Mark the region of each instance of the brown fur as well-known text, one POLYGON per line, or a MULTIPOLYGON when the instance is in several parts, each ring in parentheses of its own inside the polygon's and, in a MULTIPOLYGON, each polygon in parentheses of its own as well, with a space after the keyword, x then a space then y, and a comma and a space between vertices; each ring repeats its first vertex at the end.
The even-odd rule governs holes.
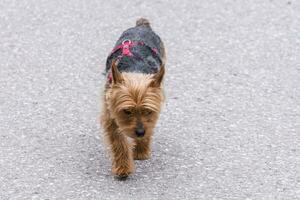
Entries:
POLYGON ((119 177, 126 177, 134 171, 134 159, 144 160, 149 158, 151 153, 150 145, 154 127, 158 119, 160 112, 162 103, 164 98, 163 94, 162 83, 165 71, 164 65, 160 67, 160 69, 155 75, 136 73, 120 73, 117 68, 117 64, 113 61, 112 68, 112 76, 113 78, 112 85, 105 88, 105 92, 104 105, 101 118, 101 122, 104 129, 106 139, 110 147, 112 155, 112 172, 119 177), (138 137, 134 134, 138 123, 142 123, 145 130, 145 135, 142 137, 138 137), (132 138, 131 142, 128 138, 132 138))

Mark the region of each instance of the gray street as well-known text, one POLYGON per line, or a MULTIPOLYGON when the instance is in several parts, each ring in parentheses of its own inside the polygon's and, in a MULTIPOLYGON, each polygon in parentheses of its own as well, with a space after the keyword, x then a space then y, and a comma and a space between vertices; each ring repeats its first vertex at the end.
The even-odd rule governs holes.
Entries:
POLYGON ((111 200, 197 199, 207 200, 300 200, 300 0, 251 0, 247 1, 227 0, 222 1, 206 0, 153 0, 149 1, 133 0, 128 1, 80 0, 39 0, 0 0, 0 200, 88 199, 111 200), (133 26, 139 17, 145 17, 150 20, 153 28, 162 38, 167 48, 167 59, 165 85, 166 100, 155 133, 151 160, 135 161, 137 171, 125 181, 116 180, 111 173, 111 165, 109 152, 104 142, 99 121, 103 86, 106 80, 103 74, 107 57, 121 33, 126 29, 133 26))

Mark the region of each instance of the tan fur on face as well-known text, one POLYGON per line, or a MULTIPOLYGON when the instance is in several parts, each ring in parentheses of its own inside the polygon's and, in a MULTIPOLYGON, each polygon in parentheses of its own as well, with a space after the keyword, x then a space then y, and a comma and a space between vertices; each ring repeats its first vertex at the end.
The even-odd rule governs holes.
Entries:
POLYGON ((128 107, 142 108, 141 107, 147 108, 156 112, 160 112, 160 104, 163 99, 162 90, 161 88, 149 87, 153 80, 152 77, 153 75, 142 74, 136 73, 123 73, 123 82, 118 84, 113 85, 111 97, 112 101, 112 106, 118 110, 128 107))
POLYGON ((157 121, 163 99, 163 92, 161 87, 150 87, 154 80, 152 75, 143 74, 137 73, 122 73, 122 82, 113 84, 111 88, 106 92, 106 98, 107 106, 112 118, 116 121, 116 123, 119 127, 120 131, 124 133, 130 137, 135 137, 134 133, 138 119, 139 121, 140 119, 145 127, 146 133, 146 137, 151 135, 156 122, 157 121), (128 109, 132 111, 132 116, 130 117, 126 116, 123 112, 124 109, 128 109), (146 111, 150 111, 153 112, 149 115, 146 111))

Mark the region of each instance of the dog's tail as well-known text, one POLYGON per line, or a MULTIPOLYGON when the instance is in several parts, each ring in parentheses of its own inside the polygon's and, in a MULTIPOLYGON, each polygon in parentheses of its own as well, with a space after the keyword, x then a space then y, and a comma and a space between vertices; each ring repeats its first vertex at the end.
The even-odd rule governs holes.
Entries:
POLYGON ((144 18, 139 18, 136 22, 136 26, 143 26, 151 28, 149 20, 148 20, 144 18))

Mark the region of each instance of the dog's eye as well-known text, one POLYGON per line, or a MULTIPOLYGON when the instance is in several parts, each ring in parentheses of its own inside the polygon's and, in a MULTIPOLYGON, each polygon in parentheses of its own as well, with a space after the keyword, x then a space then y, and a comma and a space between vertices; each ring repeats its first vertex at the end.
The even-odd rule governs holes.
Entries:
POLYGON ((129 115, 133 114, 132 113, 132 111, 128 109, 125 109, 123 110, 124 114, 129 115))
POLYGON ((143 111, 143 114, 147 116, 151 115, 153 112, 154 111, 150 110, 147 109, 143 111))

